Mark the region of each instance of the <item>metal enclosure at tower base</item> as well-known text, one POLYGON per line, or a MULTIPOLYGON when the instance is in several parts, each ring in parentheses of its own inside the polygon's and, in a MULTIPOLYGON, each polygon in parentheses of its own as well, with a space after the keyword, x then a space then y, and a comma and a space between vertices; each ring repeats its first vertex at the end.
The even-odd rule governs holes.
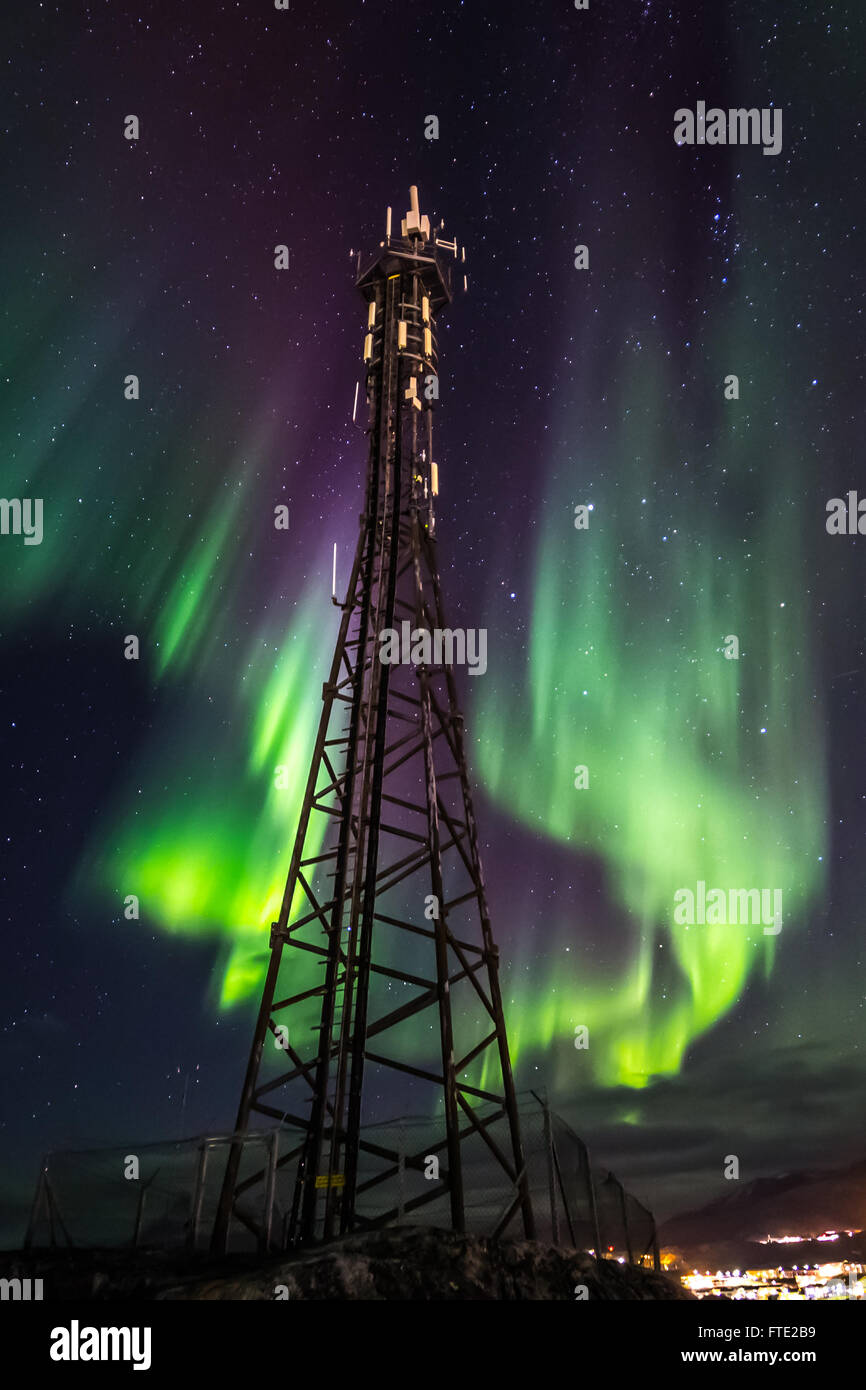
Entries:
POLYGON ((527 1236, 534 1230, 498 974, 498 955, 489 919, 453 664, 466 636, 446 628, 436 559, 435 504, 440 472, 433 460, 433 412, 438 396, 437 314, 452 300, 452 270, 466 283, 459 248, 422 216, 414 186, 399 238, 391 235, 391 209, 378 253, 356 281, 367 307, 363 326, 369 454, 365 506, 339 629, 279 918, 272 926, 270 959, 213 1233, 213 1251, 225 1251, 232 1216, 257 1233, 262 1248, 313 1241, 393 1223, 410 1210, 447 1208, 447 1224, 466 1229, 465 1164, 474 1148, 501 1168, 505 1198, 489 1234, 498 1234, 518 1220, 527 1236), (269 1116, 294 1138, 277 1162, 294 1172, 289 1209, 266 1231, 258 1227, 245 1194, 276 1181, 268 1166, 240 1181, 243 1141, 253 1115, 269 1116), (408 1155, 364 1138, 363 1127, 380 1118, 385 1092, 408 1110, 423 1108, 441 1122, 441 1141, 408 1155), (417 1195, 405 1201, 406 1170, 415 1174, 417 1195))

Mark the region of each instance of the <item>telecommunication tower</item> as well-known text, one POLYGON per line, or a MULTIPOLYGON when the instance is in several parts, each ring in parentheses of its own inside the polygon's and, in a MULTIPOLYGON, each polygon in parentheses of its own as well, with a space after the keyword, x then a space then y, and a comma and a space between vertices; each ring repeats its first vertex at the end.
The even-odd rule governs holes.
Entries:
POLYGON ((490 923, 464 748, 464 728, 454 671, 461 635, 445 627, 434 536, 439 473, 433 450, 433 413, 439 395, 437 315, 452 302, 455 275, 466 289, 465 253, 420 211, 416 186, 398 236, 387 211, 385 238, 366 268, 358 255, 357 287, 367 306, 363 353, 369 445, 365 505, 334 653, 281 908, 271 929, 270 958, 213 1231, 212 1250, 224 1252, 233 1215, 254 1231, 265 1250, 391 1224, 428 1205, 457 1231, 466 1230, 466 1155, 472 1149, 494 1165, 504 1198, 486 1233, 500 1234, 519 1218, 525 1236, 533 1235, 533 1217, 499 982, 498 955, 490 923), (396 1085, 404 1104, 435 1116, 440 1138, 413 1154, 370 1139, 368 1127, 396 1085), (240 1180, 244 1146, 254 1114, 277 1122, 291 1144, 270 1167, 240 1180), (283 1224, 255 1221, 246 1196, 257 1186, 273 1195, 278 1175, 290 1178, 283 1224), (418 642, 415 659, 384 660, 387 632, 418 642), (417 1195, 405 1201, 406 1173, 414 1175, 417 1195))

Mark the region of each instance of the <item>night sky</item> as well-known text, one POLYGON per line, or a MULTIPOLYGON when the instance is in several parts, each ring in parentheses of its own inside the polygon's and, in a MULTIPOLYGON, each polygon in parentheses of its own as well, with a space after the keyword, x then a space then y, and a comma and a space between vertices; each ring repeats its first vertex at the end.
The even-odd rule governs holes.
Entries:
POLYGON ((227 1130, 234 1119, 276 903, 282 891, 338 619, 330 600, 332 548, 345 587, 363 498, 365 442, 350 420, 366 319, 350 253, 376 251, 387 205, 403 216, 410 186, 467 250, 468 289, 440 319, 439 555, 450 623, 488 629, 488 672, 461 682, 481 839, 518 1088, 543 1086, 579 1134, 661 1216, 722 1194, 725 1155, 739 1155, 742 1179, 864 1155, 865 536, 827 534, 827 500, 866 488, 863 458, 864 13, 859 2, 590 0, 590 4, 396 3, 184 3, 18 5, 4 16, 0 496, 44 499, 43 543, 0 535, 0 720, 3 776, 0 1241, 14 1241, 45 1150, 227 1130), (782 108, 783 147, 676 145, 674 112, 707 106, 782 108), (674 893, 696 885, 783 891, 783 928, 674 924, 674 893), (290 768, 290 790, 274 789, 274 765, 290 768), (140 377, 140 400, 124 399, 127 375, 140 377), (273 528, 276 505, 289 506, 289 530, 273 528), (275 245, 289 247, 289 270, 274 269, 275 245), (140 139, 124 139, 126 115, 139 116, 140 139), (140 660, 124 659, 127 635, 139 636, 140 660), (140 919, 124 917, 126 895, 140 897, 140 919), (739 377, 739 400, 724 399, 727 375, 739 377))

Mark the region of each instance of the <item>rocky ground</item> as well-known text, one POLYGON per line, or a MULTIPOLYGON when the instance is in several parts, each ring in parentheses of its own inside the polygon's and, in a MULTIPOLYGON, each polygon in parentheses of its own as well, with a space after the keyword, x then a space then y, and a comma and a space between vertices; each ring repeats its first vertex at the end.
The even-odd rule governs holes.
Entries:
POLYGON ((162 1300, 423 1300, 575 1300, 577 1287, 585 1285, 589 1301, 644 1301, 690 1299, 677 1281, 652 1271, 595 1259, 584 1253, 531 1241, 489 1239, 428 1228, 392 1229, 350 1237, 315 1250, 268 1258, 232 1257, 217 1263, 204 1256, 185 1257, 174 1252, 80 1251, 0 1256, 5 1276, 43 1278, 45 1299, 162 1300))

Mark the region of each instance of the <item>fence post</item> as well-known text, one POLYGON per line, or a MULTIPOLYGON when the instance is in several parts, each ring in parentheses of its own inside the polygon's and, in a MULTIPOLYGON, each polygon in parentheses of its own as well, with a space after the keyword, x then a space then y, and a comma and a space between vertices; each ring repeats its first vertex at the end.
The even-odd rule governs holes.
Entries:
POLYGON ((59 1205, 55 1196, 46 1165, 45 1174, 45 1189, 47 1197, 51 1245, 52 1249, 56 1247, 55 1226, 55 1216, 69 1248, 73 1248, 74 1243, 64 1222, 59 1205))
POLYGON ((30 1250, 33 1242, 37 1221, 42 1207, 45 1194, 45 1177, 47 1169, 46 1155, 41 1160, 39 1175, 24 1240, 24 1250, 30 1250))
POLYGON ((628 1264, 634 1264, 634 1259, 630 1236, 627 1206, 625 1189, 619 1180, 615 1178, 620 1194, 622 1215, 626 1247, 628 1264))
POLYGON ((206 1173, 209 1151, 209 1141, 205 1138, 200 1147, 200 1156, 196 1174, 192 1205, 190 1216, 190 1227, 188 1235, 188 1245, 191 1250, 196 1249, 199 1226, 204 1193, 206 1173))
POLYGON ((138 1245, 141 1229, 145 1200, 148 1189, 154 1181, 160 1170, 157 1168, 149 1180, 141 1186, 133 1233, 132 1244, 135 1249, 138 1245))
POLYGON ((137 1248, 140 1235, 145 1201, 147 1190, 147 1185, 143 1184, 140 1190, 135 1219, 132 1241, 133 1248, 137 1248))
POLYGON ((594 1182, 590 1154, 588 1148, 583 1146, 586 1164, 588 1193, 595 1246, 595 1259, 600 1260, 603 1256, 594 1182))
POLYGON ((560 1242, 559 1223, 555 1187, 555 1175, 552 1128, 550 1112, 546 1090, 543 1099, 535 1096, 542 1108, 544 1141, 547 1163, 549 1195, 551 1216, 552 1243, 558 1246, 560 1242))
POLYGON ((558 1154, 554 1145, 553 1150, 553 1159, 555 1171, 558 1181, 560 1191, 562 1198, 566 1221, 568 1228, 572 1246, 576 1249, 577 1245, 576 1235, 572 1221, 568 1201, 561 1170, 558 1154))

